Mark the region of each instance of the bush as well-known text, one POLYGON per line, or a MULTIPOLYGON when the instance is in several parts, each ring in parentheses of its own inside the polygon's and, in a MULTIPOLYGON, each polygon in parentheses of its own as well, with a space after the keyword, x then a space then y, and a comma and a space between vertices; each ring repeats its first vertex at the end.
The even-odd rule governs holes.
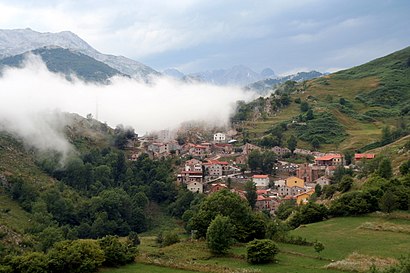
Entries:
POLYGON ((104 253, 105 260, 103 263, 103 265, 111 267, 118 267, 118 266, 133 262, 136 254, 136 247, 129 246, 124 243, 120 242, 118 236, 106 236, 99 240, 100 246, 104 253))
POLYGON ((246 248, 247 250, 247 260, 249 263, 256 264, 268 263, 273 261, 275 256, 278 252, 278 248, 277 247, 272 240, 266 239, 255 239, 247 244, 246 248))
POLYGON ((48 268, 49 260, 46 254, 39 252, 31 252, 33 253, 28 253, 22 256, 14 256, 9 260, 8 264, 12 269, 12 271, 7 271, 8 267, 3 267, 5 268, 3 272, 8 272, 31 273, 39 273, 48 272, 48 268))
POLYGON ((169 246, 174 244, 180 242, 180 239, 177 233, 175 232, 169 231, 171 232, 166 232, 163 237, 163 241, 161 246, 169 246))
POLYGON ((67 241, 57 242, 48 254, 50 261, 49 265, 50 271, 48 272, 57 273, 63 272, 68 273, 74 273, 93 272, 97 271, 99 266, 104 262, 104 253, 96 240, 83 240, 67 241))

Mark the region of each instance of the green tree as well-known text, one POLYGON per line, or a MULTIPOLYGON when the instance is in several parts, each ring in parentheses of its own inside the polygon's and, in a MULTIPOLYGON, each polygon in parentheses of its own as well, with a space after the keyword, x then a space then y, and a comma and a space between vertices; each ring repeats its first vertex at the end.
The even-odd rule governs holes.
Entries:
POLYGON ((300 110, 303 112, 307 112, 309 109, 310 108, 308 103, 306 101, 302 101, 304 102, 301 102, 300 106, 300 110))
POLYGON ((389 179, 392 177, 393 173, 392 165, 391 164, 391 160, 387 158, 383 158, 380 162, 378 168, 377 173, 380 177, 384 178, 389 179))
POLYGON ((212 253, 219 255, 226 253, 233 243, 233 237, 234 229, 228 216, 217 215, 212 221, 207 230, 206 237, 208 247, 212 253))
POLYGON ((316 137, 314 137, 311 142, 312 148, 316 150, 317 149, 320 147, 320 142, 318 138, 316 137))
POLYGON ((278 252, 278 248, 277 247, 272 240, 268 239, 255 239, 247 244, 246 246, 247 254, 247 261, 250 263, 255 264, 259 264, 268 263, 273 261, 275 256, 278 252))
POLYGON ((399 168, 400 172, 402 175, 406 175, 410 173, 410 160, 406 160, 408 161, 403 162, 400 166, 399 168))
POLYGON ((56 243, 52 249, 48 253, 49 261, 49 272, 54 273, 58 273, 62 272, 71 273, 96 272, 105 259, 104 254, 98 242, 94 240, 90 240, 86 240, 64 241, 56 243))
POLYGON ((318 198, 319 197, 320 197, 322 193, 322 188, 320 184, 316 184, 315 188, 315 192, 318 198))
POLYGON ((290 152, 293 154, 297 146, 297 140, 295 136, 293 135, 291 135, 287 142, 287 148, 292 151, 290 152))
POLYGON ((388 213, 392 212, 397 206, 397 198, 395 194, 390 190, 387 190, 380 199, 379 201, 379 205, 382 211, 388 213))
POLYGON ((236 194, 224 189, 210 195, 202 201, 198 210, 192 217, 187 225, 193 230, 196 230, 197 238, 205 237, 208 227, 213 219, 219 214, 223 216, 229 216, 233 224, 236 228, 235 234, 235 238, 242 241, 247 240, 254 235, 254 231, 246 228, 252 222, 252 212, 246 200, 241 199, 239 195, 236 194))
POLYGON ((325 248, 324 245, 320 242, 316 241, 313 246, 316 253, 317 252, 319 256, 321 251, 322 252, 325 248))
POLYGON ((49 260, 46 254, 39 252, 33 252, 18 256, 14 256, 8 261, 8 265, 14 270, 8 272, 31 273, 41 273, 48 272, 48 268, 49 260))
POLYGON ((341 180, 338 184, 338 190, 342 192, 347 192, 352 187, 353 183, 353 178, 349 175, 344 175, 341 180))
POLYGON ((245 191, 246 191, 245 195, 250 206, 253 210, 255 207, 255 206, 257 199, 256 184, 251 181, 247 181, 245 184, 245 191))
POLYGON ((312 109, 309 109, 306 113, 306 119, 307 121, 310 120, 314 119, 314 114, 312 109))
POLYGON ((99 240, 98 241, 100 246, 104 253, 105 261, 104 259, 103 265, 110 267, 117 267, 129 263, 133 263, 136 253, 136 247, 130 246, 125 243, 121 242, 117 236, 106 236, 99 240))

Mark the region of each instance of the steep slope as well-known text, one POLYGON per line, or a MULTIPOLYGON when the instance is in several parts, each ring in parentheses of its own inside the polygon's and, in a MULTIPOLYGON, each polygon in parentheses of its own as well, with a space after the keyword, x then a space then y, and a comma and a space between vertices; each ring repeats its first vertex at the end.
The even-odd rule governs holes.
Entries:
POLYGON ((56 46, 77 51, 104 63, 124 74, 145 79, 151 75, 160 75, 160 73, 145 65, 136 61, 120 56, 109 55, 100 53, 75 34, 69 31, 65 31, 57 33, 39 33, 28 28, 26 29, 0 30, 0 57, 4 58, 5 57, 16 55, 42 47, 49 46, 56 46))
MULTIPOLYGON (((390 138, 387 142, 409 133, 410 125, 410 47, 404 49, 362 65, 292 86, 286 86, 281 88, 283 94, 290 94, 290 104, 278 109, 269 101, 261 102, 258 107, 248 110, 261 113, 259 119, 252 115, 253 121, 248 120, 243 127, 251 138, 258 139, 269 134, 269 130, 281 121, 289 124, 289 129, 285 132, 284 140, 292 134, 305 139, 299 139, 298 146, 311 149, 312 145, 307 139, 312 140, 313 135, 320 138, 321 132, 306 137, 306 130, 313 124, 315 119, 323 117, 324 113, 329 114, 344 128, 345 136, 326 139, 326 143, 320 143, 320 150, 334 150, 359 149, 363 151, 364 147, 374 148, 371 143, 378 142, 384 137, 390 138), (313 119, 307 117, 307 109, 312 109, 313 119), (382 128, 387 128, 388 136, 382 134, 382 128), (309 107, 302 110, 302 104, 307 105, 309 107), (273 110, 269 114, 266 109, 273 110)), ((384 145, 381 141, 378 145, 384 145)))
POLYGON ((26 53, 4 58, 0 60, 0 68, 9 67, 20 67, 28 54, 32 54, 40 56, 50 71, 64 74, 69 80, 74 73, 79 78, 88 81, 106 83, 108 79, 114 76, 128 76, 111 67, 84 54, 71 50, 57 47, 51 48, 43 47, 26 53))

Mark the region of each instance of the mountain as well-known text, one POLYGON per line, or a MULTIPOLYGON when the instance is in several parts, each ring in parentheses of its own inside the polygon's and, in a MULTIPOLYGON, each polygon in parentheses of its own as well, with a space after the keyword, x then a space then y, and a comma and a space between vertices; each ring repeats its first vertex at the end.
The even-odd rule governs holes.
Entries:
POLYGON ((179 80, 184 78, 185 76, 185 74, 184 74, 178 70, 174 68, 170 68, 165 70, 162 72, 162 74, 176 79, 180 79, 179 80))
POLYGON ((75 34, 69 31, 65 31, 57 33, 39 33, 28 28, 26 29, 0 30, 0 58, 2 58, 21 54, 42 47, 57 46, 67 49, 74 50, 100 61, 117 70, 124 74, 145 79, 151 75, 160 75, 160 73, 145 65, 136 61, 126 58, 122 56, 118 56, 103 54, 96 50, 75 34))
POLYGON ((247 86, 247 90, 248 89, 254 90, 260 93, 263 93, 271 90, 277 85, 285 82, 290 80, 299 82, 300 81, 310 80, 311 79, 320 77, 324 75, 320 72, 316 71, 311 71, 307 72, 299 72, 296 74, 289 75, 282 77, 273 78, 269 77, 263 80, 258 81, 250 84, 247 86))
MULTIPOLYGON (((320 144, 320 151, 336 151, 353 150, 362 152, 377 148, 410 134, 410 47, 401 50, 359 66, 303 82, 286 81, 282 84, 277 86, 278 94, 273 94, 268 97, 261 97, 248 104, 242 103, 238 105, 237 114, 232 118, 244 135, 254 143, 260 143, 264 137, 280 135, 282 139, 282 145, 292 135, 297 136, 298 148, 312 149, 313 141, 320 144)), ((296 80, 297 76, 289 79, 296 80)))
POLYGON ((253 82, 264 79, 267 77, 274 77, 274 72, 269 68, 263 69, 262 73, 258 73, 247 67, 242 65, 238 65, 228 69, 220 69, 208 71, 193 73, 186 76, 190 79, 195 79, 199 81, 204 82, 211 83, 217 85, 230 85, 245 86, 253 82))
POLYGON ((119 75, 120 76, 128 76, 109 66, 88 56, 73 50, 57 47, 50 48, 48 47, 43 47, 21 54, 5 58, 0 60, 0 68, 9 67, 18 67, 22 66, 27 54, 32 54, 40 56, 50 71, 65 74, 68 80, 74 74, 85 81, 99 82, 106 83, 111 77, 119 75))

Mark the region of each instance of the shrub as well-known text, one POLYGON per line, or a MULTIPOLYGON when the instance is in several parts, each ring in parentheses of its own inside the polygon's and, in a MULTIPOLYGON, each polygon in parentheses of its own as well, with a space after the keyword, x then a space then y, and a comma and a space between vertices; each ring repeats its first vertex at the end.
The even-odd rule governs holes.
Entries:
POLYGON ((104 262, 104 253, 96 240, 83 239, 85 240, 65 241, 59 242, 55 244, 48 254, 50 260, 49 267, 51 273, 57 272, 74 273, 93 272, 97 271, 99 266, 104 262))
POLYGON ((161 246, 169 246, 174 244, 180 242, 180 239, 177 233, 175 232, 173 232, 169 231, 171 232, 166 232, 163 237, 163 241, 161 246))
POLYGON ((212 221, 207 230, 206 236, 207 244, 211 252, 218 255, 226 253, 232 244, 233 240, 232 236, 234 232, 234 229, 232 225, 229 217, 225 216, 217 215, 213 221, 212 221))
MULTIPOLYGON (((14 256, 9 260, 8 265, 14 270, 8 272, 30 273, 39 273, 48 272, 48 268, 49 260, 46 254, 39 252, 34 252, 19 256, 14 256)), ((7 272, 8 268, 4 267, 5 268, 3 272, 7 272)))
POLYGON ((278 252, 278 248, 277 247, 272 240, 268 239, 255 239, 247 244, 246 248, 247 250, 247 260, 249 263, 256 264, 268 263, 273 261, 275 256, 278 252))
POLYGON ((136 247, 129 246, 124 243, 120 242, 118 236, 106 236, 99 240, 100 246, 104 253, 105 260, 103 263, 103 265, 111 267, 115 267, 129 263, 132 263, 134 260, 136 252, 136 247))

